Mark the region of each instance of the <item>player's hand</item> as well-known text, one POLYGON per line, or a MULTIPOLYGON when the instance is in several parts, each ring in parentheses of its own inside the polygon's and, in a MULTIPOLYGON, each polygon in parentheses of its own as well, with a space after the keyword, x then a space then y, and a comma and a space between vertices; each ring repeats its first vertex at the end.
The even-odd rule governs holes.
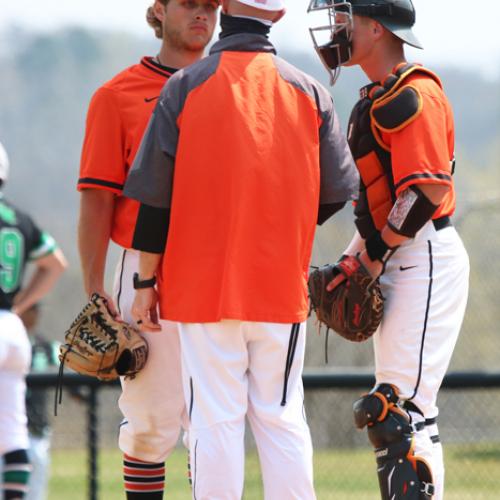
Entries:
POLYGON ((359 258, 361 262, 373 278, 376 279, 382 273, 383 269, 383 263, 378 260, 372 261, 365 250, 364 250, 359 254, 359 258))
POLYGON ((327 284, 326 290, 330 292, 343 282, 346 278, 342 273, 339 273, 334 279, 327 284))
POLYGON ((158 298, 155 287, 148 288, 140 289, 136 290, 135 296, 131 311, 132 316, 135 321, 138 328, 143 332, 152 331, 160 331, 161 327, 159 323, 157 310, 158 298))
POLYGON ((339 263, 350 254, 344 253, 337 262, 333 269, 333 273, 334 277, 326 286, 326 290, 330 292, 332 291, 343 282, 346 278, 344 274, 343 274, 338 266, 339 263))
POLYGON ((11 311, 12 312, 20 317, 33 305, 25 300, 26 294, 24 290, 22 290, 16 294, 13 300, 11 311))
POLYGON ((121 318, 117 307, 114 302, 113 298, 107 293, 105 291, 102 287, 95 287, 90 290, 89 296, 89 300, 95 292, 102 297, 107 301, 107 306, 109 310, 113 317, 117 320, 121 320, 121 318))
MULTIPOLYGON (((366 249, 357 255, 359 259, 371 276, 375 279, 382 273, 383 269, 383 264, 379 261, 372 261, 367 254, 366 249)), ((331 292, 347 278, 340 271, 338 273, 331 282, 327 284, 326 290, 331 292)))

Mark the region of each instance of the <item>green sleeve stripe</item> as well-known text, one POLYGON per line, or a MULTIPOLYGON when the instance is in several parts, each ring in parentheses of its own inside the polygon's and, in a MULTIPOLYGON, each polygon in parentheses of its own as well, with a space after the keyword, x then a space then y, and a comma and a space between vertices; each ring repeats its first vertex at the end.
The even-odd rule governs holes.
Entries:
POLYGON ((57 249, 57 245, 53 237, 43 231, 41 240, 40 245, 34 249, 32 251, 29 255, 29 260, 35 260, 39 258, 43 257, 52 253, 57 249))

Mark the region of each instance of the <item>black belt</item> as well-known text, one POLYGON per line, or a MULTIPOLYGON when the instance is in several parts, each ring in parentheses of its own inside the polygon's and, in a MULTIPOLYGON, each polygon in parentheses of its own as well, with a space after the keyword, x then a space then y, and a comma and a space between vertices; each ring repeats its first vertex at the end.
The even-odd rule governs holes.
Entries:
POLYGON ((432 220, 434 226, 436 230, 437 231, 441 230, 447 227, 449 227, 453 225, 449 216, 445 216, 432 220))

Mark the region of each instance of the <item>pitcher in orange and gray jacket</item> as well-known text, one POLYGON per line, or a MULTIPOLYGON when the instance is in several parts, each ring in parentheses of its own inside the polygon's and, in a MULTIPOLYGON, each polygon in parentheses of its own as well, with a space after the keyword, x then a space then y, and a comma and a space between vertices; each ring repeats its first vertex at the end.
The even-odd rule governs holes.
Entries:
POLYGON ((186 403, 189 410, 193 499, 238 499, 242 497, 244 473, 244 417, 248 417, 258 447, 266 499, 314 499, 311 439, 303 408, 302 376, 308 307, 307 282, 315 226, 331 216, 356 194, 359 178, 335 112, 331 96, 319 83, 278 57, 268 38, 270 27, 285 14, 282 0, 223 0, 220 40, 211 48, 210 56, 173 76, 164 88, 125 186, 125 194, 141 202, 132 246, 141 251, 139 275, 136 279, 137 292, 133 312, 143 330, 157 328, 151 314, 158 298, 152 284, 158 279, 161 317, 179 322, 186 403))

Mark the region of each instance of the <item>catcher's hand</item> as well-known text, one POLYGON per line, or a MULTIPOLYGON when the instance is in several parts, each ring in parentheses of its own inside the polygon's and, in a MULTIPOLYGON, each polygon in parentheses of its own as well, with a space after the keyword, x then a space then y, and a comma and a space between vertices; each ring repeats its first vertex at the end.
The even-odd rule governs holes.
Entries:
POLYGON ((59 360, 80 374, 94 376, 102 380, 114 380, 120 376, 133 377, 143 368, 146 362, 148 353, 148 345, 135 328, 124 321, 118 320, 110 313, 106 299, 97 294, 93 294, 89 302, 73 322, 65 334, 65 342, 60 348, 59 360))
POLYGON ((373 278, 362 264, 358 257, 348 255, 335 265, 327 265, 313 271, 310 275, 308 283, 312 309, 316 312, 318 320, 348 340, 356 342, 362 342, 372 336, 381 322, 383 311, 383 299, 378 280, 373 278), (331 291, 327 291, 327 285, 339 274, 343 275, 344 279, 331 291))

